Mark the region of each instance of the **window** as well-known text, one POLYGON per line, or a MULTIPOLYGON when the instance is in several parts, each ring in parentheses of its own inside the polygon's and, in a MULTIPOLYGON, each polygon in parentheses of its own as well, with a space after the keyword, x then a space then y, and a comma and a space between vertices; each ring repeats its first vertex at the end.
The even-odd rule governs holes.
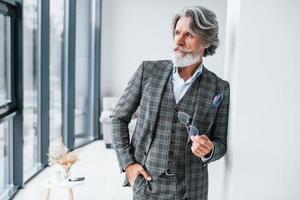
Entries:
POLYGON ((64 1, 58 0, 51 0, 50 3, 50 68, 49 66, 50 72, 50 131, 50 143, 49 152, 56 150, 52 148, 57 148, 57 144, 63 141, 62 137, 63 135, 63 129, 62 125, 63 121, 63 87, 64 53, 64 36, 65 32, 64 28, 65 14, 65 6, 64 1))
POLYGON ((87 143, 97 137, 99 114, 100 39, 100 1, 96 0, 68 0, 64 1, 58 0, 25 0, 21 1, 13 0, 0 0, 0 199, 8 199, 33 176, 41 170, 48 162, 47 153, 55 154, 60 147, 60 142, 64 141, 71 150, 76 142, 76 147, 87 143))
POLYGON ((38 119, 38 97, 39 65, 39 61, 38 20, 38 0, 24 0, 23 3, 23 48, 23 93, 24 97, 23 110, 23 137, 24 141, 23 152, 23 157, 26 157, 23 168, 24 174, 24 180, 26 180, 36 173, 41 166, 40 161, 40 138, 38 119))
POLYGON ((3 122, 0 125, 0 195, 4 193, 9 191, 13 184, 12 177, 12 144, 12 121, 8 120, 3 122))
POLYGON ((0 15, 0 106, 3 106, 7 104, 11 101, 11 85, 10 64, 10 18, 1 14, 0 15))
POLYGON ((10 15, 13 12, 5 5, 0 2, 0 197, 7 197, 9 192, 11 192, 13 188, 13 134, 14 136, 13 123, 14 117, 16 114, 15 102, 15 98, 13 94, 13 78, 12 53, 12 43, 13 35, 12 37, 13 30, 12 19, 10 15))
POLYGON ((94 78, 95 72, 94 58, 95 48, 95 29, 96 25, 95 23, 96 5, 95 1, 91 0, 77 0, 76 11, 76 50, 75 81, 75 109, 74 114, 75 122, 74 126, 75 138, 75 146, 79 146, 84 144, 94 139, 94 126, 93 115, 95 111, 94 108, 94 100, 95 76, 94 78))

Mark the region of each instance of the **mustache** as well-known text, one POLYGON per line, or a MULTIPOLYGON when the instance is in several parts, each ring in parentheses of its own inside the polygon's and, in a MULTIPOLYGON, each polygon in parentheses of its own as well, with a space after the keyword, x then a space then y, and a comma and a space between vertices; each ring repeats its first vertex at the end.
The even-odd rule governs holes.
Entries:
POLYGON ((180 46, 176 45, 173 47, 173 49, 174 51, 179 50, 185 53, 190 53, 193 51, 190 49, 186 49, 180 46))

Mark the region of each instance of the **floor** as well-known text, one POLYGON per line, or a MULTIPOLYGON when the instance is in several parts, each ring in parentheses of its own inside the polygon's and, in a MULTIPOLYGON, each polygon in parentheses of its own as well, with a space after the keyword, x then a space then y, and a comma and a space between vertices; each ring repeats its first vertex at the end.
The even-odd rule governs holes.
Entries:
MULTIPOLYGON (((96 141, 76 150, 78 154, 79 160, 72 168, 71 171, 72 176, 84 176, 85 180, 84 184, 75 188, 74 189, 74 199, 77 200, 120 200, 122 199, 127 200, 132 199, 132 195, 131 188, 125 187, 127 188, 122 187, 124 176, 124 174, 120 172, 114 150, 110 149, 106 149, 103 141, 96 141)), ((21 189, 13 199, 16 200, 39 200, 46 199, 47 190, 41 184, 45 178, 52 176, 54 167, 48 167, 25 185, 24 189, 21 189)), ((68 199, 68 189, 54 189, 50 194, 50 200, 61 200, 68 199)))

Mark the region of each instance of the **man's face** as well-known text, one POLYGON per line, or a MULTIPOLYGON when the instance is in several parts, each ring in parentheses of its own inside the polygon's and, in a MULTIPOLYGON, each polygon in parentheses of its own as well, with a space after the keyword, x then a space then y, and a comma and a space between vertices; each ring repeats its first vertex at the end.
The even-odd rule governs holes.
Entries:
MULTIPOLYGON (((201 43, 200 40, 200 38, 195 35, 190 28, 189 25, 191 19, 187 17, 181 17, 178 21, 175 28, 174 33, 174 42, 177 46, 181 47, 186 50, 194 54, 200 52, 198 51, 201 43)), ((176 52, 184 56, 185 54, 186 53, 182 51, 177 49, 176 52)))
POLYGON ((191 19, 187 17, 181 17, 178 21, 175 28, 174 33, 174 45, 175 43, 174 52, 175 56, 177 60, 180 63, 192 64, 196 63, 201 62, 204 52, 207 47, 201 39, 190 29, 189 24, 191 19))

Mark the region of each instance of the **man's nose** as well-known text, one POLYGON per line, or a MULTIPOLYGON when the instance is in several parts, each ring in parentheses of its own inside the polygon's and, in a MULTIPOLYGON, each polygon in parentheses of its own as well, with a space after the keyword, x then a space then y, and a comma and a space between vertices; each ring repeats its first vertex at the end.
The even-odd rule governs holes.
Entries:
POLYGON ((184 40, 183 36, 179 35, 175 38, 175 41, 176 45, 183 45, 184 44, 184 40))

